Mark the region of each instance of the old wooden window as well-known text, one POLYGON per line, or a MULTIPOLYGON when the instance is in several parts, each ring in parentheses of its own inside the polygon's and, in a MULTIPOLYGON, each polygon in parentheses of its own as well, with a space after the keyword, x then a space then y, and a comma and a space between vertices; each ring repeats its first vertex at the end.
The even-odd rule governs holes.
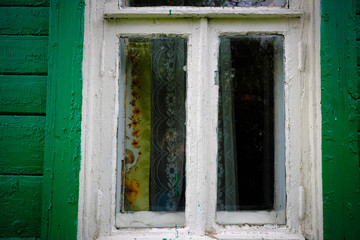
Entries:
POLYGON ((193 21, 181 20, 176 22, 180 28, 175 37, 168 33, 174 24, 160 21, 159 34, 153 33, 145 34, 146 28, 133 27, 135 33, 119 34, 120 89, 124 89, 119 96, 120 101, 119 120, 118 136, 119 146, 118 150, 117 221, 117 227, 172 226, 184 226, 186 222, 185 213, 188 199, 185 193, 197 175, 202 175, 206 178, 213 178, 217 182, 215 195, 209 196, 217 205, 216 223, 225 224, 235 224, 248 223, 256 224, 275 223, 285 224, 285 187, 284 78, 284 53, 286 33, 277 30, 270 32, 265 30, 249 33, 238 33, 241 25, 235 28, 231 25, 234 21, 225 24, 228 28, 226 33, 218 32, 217 26, 222 21, 201 19, 199 23, 200 31, 196 33, 193 21), (217 176, 208 176, 206 172, 189 171, 189 154, 193 153, 192 146, 200 142, 211 141, 217 147, 210 158, 201 162, 197 160, 206 156, 196 156, 193 161, 197 161, 199 167, 217 172, 217 176), (193 133, 187 130, 189 126, 196 132, 200 129, 215 134, 216 140, 204 133, 192 138, 193 133), (206 121, 216 112, 217 127, 211 128, 206 121), (199 105, 190 97, 200 93, 204 98, 199 105), (193 120, 197 118, 204 119, 194 125, 193 120), (211 92, 205 91, 205 86, 211 86, 211 92), (199 47, 193 46, 197 41, 202 43, 199 47), (209 54, 209 48, 213 51, 213 55, 209 54), (209 36, 207 29, 214 34, 209 36), (153 222, 154 217, 160 220, 153 222), (191 113, 193 107, 196 111, 191 113))
POLYGON ((85 226, 89 229, 95 225, 100 236, 118 238, 175 238, 186 239, 209 235, 220 238, 257 239, 268 236, 275 239, 303 239, 302 229, 314 236, 309 227, 317 224, 319 186, 308 183, 318 175, 317 158, 318 145, 315 140, 318 103, 316 96, 316 57, 308 55, 311 48, 304 47, 304 42, 315 49, 315 41, 306 40, 313 28, 303 11, 314 8, 308 2, 291 0, 195 1, 111 1, 93 5, 94 29, 99 26, 102 37, 93 41, 91 51, 99 57, 90 60, 95 72, 90 77, 96 85, 89 101, 100 113, 90 117, 99 127, 99 133, 88 145, 93 147, 91 167, 87 174, 90 183, 87 192, 97 191, 88 199, 90 208, 97 206, 91 219, 84 218, 85 226), (100 11, 105 19, 97 18, 100 11))
MULTIPOLYGON (((119 34, 120 74, 120 103, 118 131, 119 151, 117 198, 117 227, 152 227, 186 226, 185 212, 190 200, 185 194, 197 176, 216 180, 216 194, 202 197, 211 199, 217 206, 216 222, 222 224, 239 224, 243 223, 260 224, 270 223, 285 224, 285 205, 284 100, 284 38, 288 38, 287 32, 276 30, 269 31, 259 23, 259 30, 238 32, 243 26, 232 27, 233 21, 223 23, 219 20, 202 18, 199 22, 179 19, 175 23, 159 20, 155 28, 159 33, 150 32, 144 27, 137 26, 137 21, 132 22, 132 34, 121 28, 119 29, 126 34, 119 34), (192 148, 198 142, 205 144, 202 153, 192 158, 201 169, 189 170, 190 156, 202 147, 192 148), (175 24, 179 24, 179 29, 173 37, 171 32, 175 24), (211 119, 216 116, 217 126, 212 125, 205 119, 211 119), (215 150, 206 149, 208 144, 218 146, 215 150), (205 170, 218 172, 215 176, 209 175, 205 170), (219 29, 221 25, 228 27, 226 33, 219 29), (212 152, 212 156, 206 159, 207 152, 212 152), (193 94, 203 100, 192 99, 193 94), (205 131, 215 135, 215 140, 210 134, 200 132, 205 131), (196 137, 191 137, 194 131, 198 133, 196 137), (197 110, 191 113, 191 107, 197 110)), ((196 194, 190 190, 188 196, 196 194)))

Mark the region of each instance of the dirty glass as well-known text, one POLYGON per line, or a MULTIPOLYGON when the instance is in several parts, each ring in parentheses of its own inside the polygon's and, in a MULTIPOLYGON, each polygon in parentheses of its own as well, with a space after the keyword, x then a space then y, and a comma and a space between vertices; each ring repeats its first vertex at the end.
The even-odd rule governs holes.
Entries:
POLYGON ((258 7, 262 6, 273 7, 283 7, 287 4, 287 0, 125 0, 125 6, 135 7, 156 6, 190 6, 203 7, 207 6, 218 7, 258 7))
POLYGON ((283 37, 275 35, 251 35, 236 37, 222 37, 220 41, 219 64, 219 93, 218 128, 218 166, 217 211, 258 210, 273 209, 274 199, 274 107, 275 65, 279 61, 283 61, 282 53, 283 43, 283 37))
POLYGON ((135 211, 183 211, 185 203, 185 135, 186 131, 185 122, 186 74, 185 70, 187 49, 187 39, 172 37, 164 37, 160 38, 120 38, 121 52, 120 60, 121 77, 124 81, 124 92, 123 129, 121 129, 123 136, 123 147, 121 181, 121 196, 120 203, 122 212, 135 211))

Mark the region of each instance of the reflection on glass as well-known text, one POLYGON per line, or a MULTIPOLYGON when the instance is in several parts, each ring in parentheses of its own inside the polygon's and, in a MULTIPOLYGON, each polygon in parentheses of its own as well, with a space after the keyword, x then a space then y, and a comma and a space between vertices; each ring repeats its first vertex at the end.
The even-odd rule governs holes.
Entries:
POLYGON ((135 7, 156 6, 192 6, 203 7, 207 6, 218 7, 257 7, 261 6, 274 7, 285 7, 287 0, 125 0, 125 6, 135 7))
POLYGON ((122 169, 122 190, 121 211, 183 211, 185 200, 184 196, 185 192, 185 92, 186 75, 184 71, 186 63, 187 43, 186 39, 165 37, 163 38, 121 38, 121 67, 125 80, 124 133, 124 157, 122 169))
POLYGON ((217 211, 224 211, 273 209, 274 197, 274 73, 276 61, 282 61, 283 36, 273 35, 252 35, 237 37, 222 37, 220 41, 219 64, 220 79, 219 86, 218 138, 218 174, 217 211))

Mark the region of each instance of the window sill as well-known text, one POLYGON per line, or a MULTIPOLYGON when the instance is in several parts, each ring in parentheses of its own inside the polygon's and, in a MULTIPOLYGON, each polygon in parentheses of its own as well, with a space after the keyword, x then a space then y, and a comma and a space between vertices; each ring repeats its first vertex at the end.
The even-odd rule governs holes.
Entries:
POLYGON ((185 225, 185 212, 160 212, 142 211, 137 212, 129 213, 116 213, 116 227, 119 228, 135 227, 136 228, 161 227, 171 227, 176 226, 180 227, 185 225), (153 220, 156 219, 156 221, 153 220))
POLYGON ((239 211, 231 212, 223 211, 217 212, 217 215, 216 222, 223 225, 230 224, 254 224, 258 225, 265 224, 285 224, 286 220, 285 219, 285 210, 281 209, 283 210, 273 211, 239 211))
POLYGON ((141 7, 123 8, 119 6, 117 2, 110 2, 105 4, 104 13, 104 19, 139 18, 203 18, 253 18, 299 18, 304 15, 303 11, 294 10, 280 7, 244 7, 240 8, 224 7, 168 7, 141 7))
POLYGON ((128 239, 131 240, 138 239, 136 240, 145 239, 182 239, 186 240, 193 239, 203 240, 224 239, 234 239, 243 240, 260 239, 289 240, 303 240, 305 239, 301 234, 292 232, 287 227, 276 225, 271 225, 253 226, 249 225, 235 226, 231 226, 224 226, 205 233, 205 235, 192 234, 188 228, 181 228, 174 227, 170 228, 134 229, 121 229, 112 231, 111 236, 105 236, 97 238, 100 240, 124 240, 128 239))

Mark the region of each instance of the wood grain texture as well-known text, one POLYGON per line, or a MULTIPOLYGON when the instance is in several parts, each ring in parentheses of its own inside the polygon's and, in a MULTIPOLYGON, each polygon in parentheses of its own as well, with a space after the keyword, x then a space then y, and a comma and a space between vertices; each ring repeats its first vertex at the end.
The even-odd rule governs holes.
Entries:
POLYGON ((45 131, 45 116, 0 116, 0 161, 0 174, 42 174, 43 170, 44 147, 45 131))
POLYGON ((0 114, 45 114, 46 106, 46 85, 47 77, 45 76, 14 75, 0 75, 0 114))
POLYGON ((42 176, 0 176, 0 237, 40 237, 41 208, 42 188, 42 176))
POLYGON ((5 35, 48 35, 49 27, 49 7, 0 7, 0 14, 1 18, 0 25, 0 34, 5 35))
POLYGON ((0 0, 0 6, 49 6, 50 0, 0 0))
POLYGON ((356 109, 356 104, 359 99, 357 65, 359 58, 359 51, 357 51, 356 32, 356 1, 321 0, 321 65, 322 139, 323 206, 324 239, 358 239, 360 235, 360 185, 358 136, 358 120, 359 116, 356 109))
POLYGON ((45 75, 47 72, 48 41, 48 37, 44 36, 22 36, 0 35, 0 74, 20 74, 41 75, 45 75))

